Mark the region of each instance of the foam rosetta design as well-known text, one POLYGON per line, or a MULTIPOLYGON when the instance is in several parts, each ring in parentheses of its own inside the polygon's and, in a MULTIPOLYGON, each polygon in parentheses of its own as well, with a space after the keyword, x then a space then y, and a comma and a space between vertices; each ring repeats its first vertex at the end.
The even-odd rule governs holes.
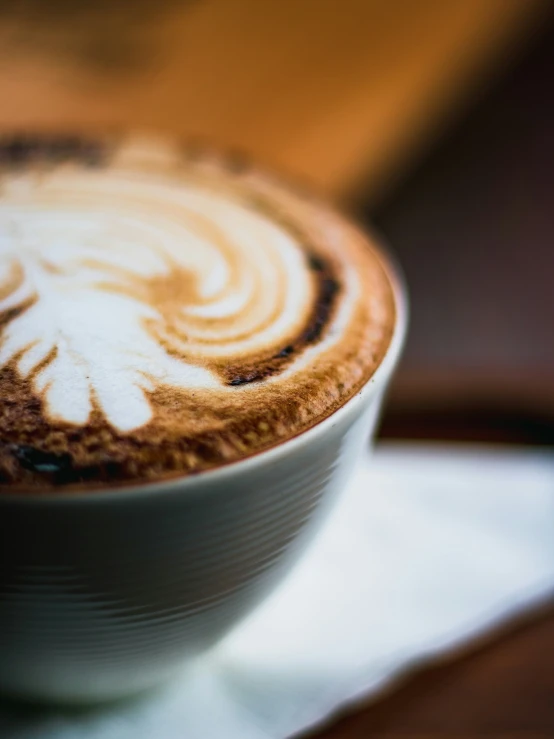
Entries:
POLYGON ((316 287, 303 250, 288 231, 244 204, 207 188, 122 172, 61 170, 42 177, 35 173, 18 174, 5 180, 0 201, 0 311, 3 317, 0 348, 0 367, 12 367, 19 377, 29 382, 48 420, 84 426, 96 410, 117 432, 128 432, 146 425, 155 413, 151 395, 161 387, 186 392, 234 392, 225 377, 224 366, 274 354, 295 339, 313 310, 316 287))
POLYGON ((152 482, 211 469, 268 449, 321 422, 355 395, 372 376, 388 350, 395 323, 396 307, 387 270, 373 245, 359 230, 320 200, 229 156, 209 150, 129 134, 119 137, 16 136, 0 140, 0 486, 23 491, 152 482))

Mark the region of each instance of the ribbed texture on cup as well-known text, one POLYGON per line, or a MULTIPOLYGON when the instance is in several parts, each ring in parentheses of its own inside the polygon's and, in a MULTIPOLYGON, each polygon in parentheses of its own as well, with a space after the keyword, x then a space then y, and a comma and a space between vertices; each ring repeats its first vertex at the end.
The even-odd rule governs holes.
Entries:
POLYGON ((347 437, 361 434, 354 424, 298 453, 248 472, 226 483, 221 480, 203 495, 169 494, 121 497, 118 501, 99 499, 82 505, 42 504, 36 506, 0 501, 0 539, 3 549, 0 570, 0 690, 44 699, 71 700, 96 700, 140 690, 170 675, 190 658, 204 651, 265 596, 295 559, 312 526, 323 499, 330 498, 350 465, 353 448, 347 437))

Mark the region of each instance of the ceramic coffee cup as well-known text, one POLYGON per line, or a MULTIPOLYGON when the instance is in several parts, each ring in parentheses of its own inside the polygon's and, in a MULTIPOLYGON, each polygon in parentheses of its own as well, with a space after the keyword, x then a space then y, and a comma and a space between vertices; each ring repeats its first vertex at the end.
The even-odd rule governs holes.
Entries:
POLYGON ((165 483, 70 494, 0 494, 0 692, 40 701, 80 702, 103 701, 140 691, 168 679, 215 643, 268 594, 295 563, 347 479, 356 458, 374 430, 381 403, 402 347, 407 322, 404 291, 396 269, 382 256, 396 294, 396 319, 392 341, 377 371, 354 397, 319 424, 271 449, 229 465, 165 483))

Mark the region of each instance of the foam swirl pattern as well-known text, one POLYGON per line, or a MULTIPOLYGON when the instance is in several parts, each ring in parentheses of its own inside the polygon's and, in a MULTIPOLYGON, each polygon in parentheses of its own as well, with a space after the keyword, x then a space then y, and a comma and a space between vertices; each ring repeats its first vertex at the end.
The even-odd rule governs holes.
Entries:
POLYGON ((322 420, 350 398, 372 374, 388 348, 395 316, 391 288, 378 256, 367 240, 333 211, 252 170, 238 172, 225 161, 210 154, 192 158, 175 145, 130 138, 97 146, 61 146, 59 140, 0 144, 0 435, 11 443, 0 446, 0 484, 24 488, 122 484, 182 475, 231 462, 273 446, 322 420))

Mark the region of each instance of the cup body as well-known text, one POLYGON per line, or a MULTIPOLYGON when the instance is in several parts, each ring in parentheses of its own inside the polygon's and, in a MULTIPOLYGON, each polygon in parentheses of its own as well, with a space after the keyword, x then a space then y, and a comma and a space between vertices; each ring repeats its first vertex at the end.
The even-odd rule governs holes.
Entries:
POLYGON ((391 345, 377 372, 355 397, 318 425, 270 450, 225 467, 175 481, 119 490, 71 494, 28 495, 0 494, 0 691, 5 694, 41 701, 86 702, 112 699, 143 690, 172 676, 191 660, 217 642, 231 627, 260 602, 292 566, 326 514, 376 423, 383 396, 399 355, 405 331, 406 311, 401 284, 390 266, 397 297, 397 321, 391 345))

